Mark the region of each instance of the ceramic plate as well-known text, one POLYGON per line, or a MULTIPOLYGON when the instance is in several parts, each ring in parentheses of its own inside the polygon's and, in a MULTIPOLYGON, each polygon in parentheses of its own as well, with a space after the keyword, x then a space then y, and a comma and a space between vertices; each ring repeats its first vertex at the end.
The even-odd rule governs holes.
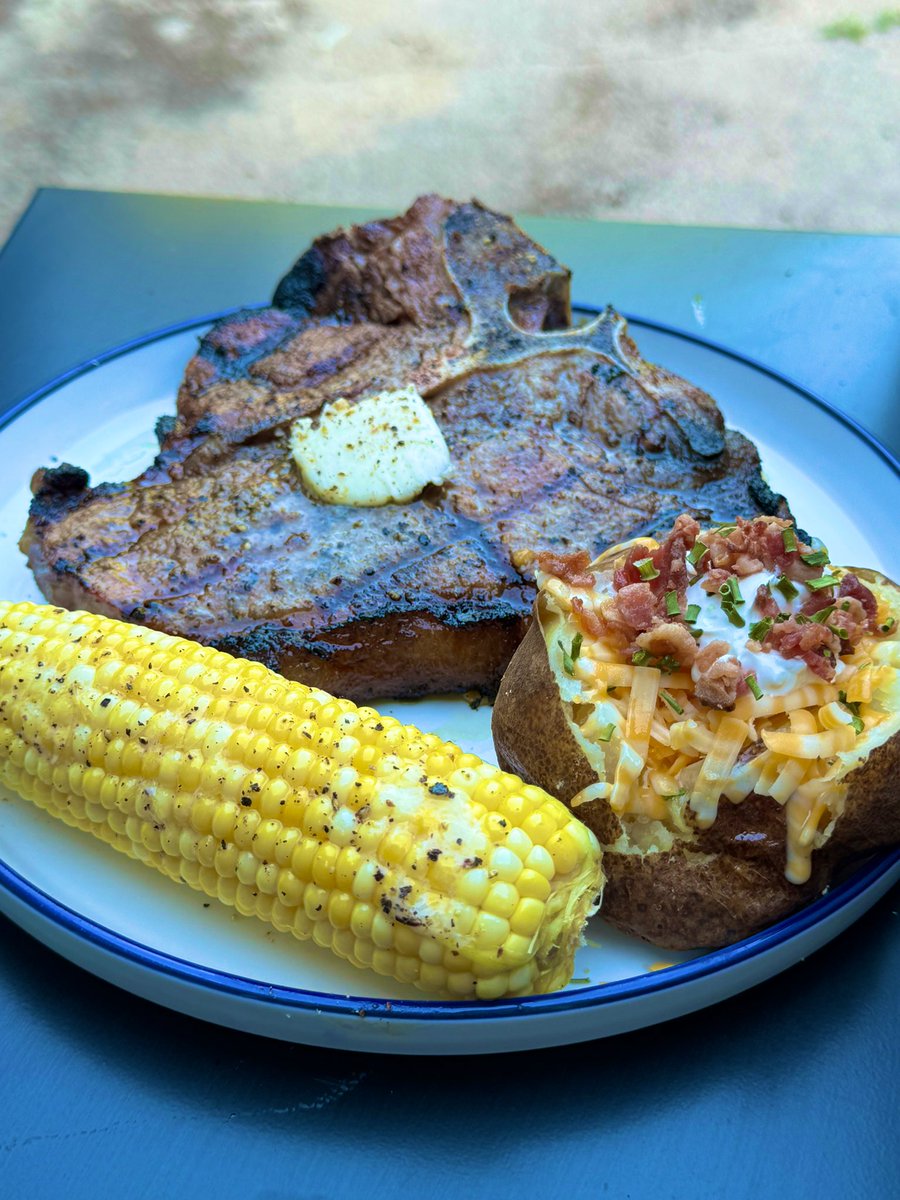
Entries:
MULTIPOLYGON (((312 944, 302 944, 174 884, 11 796, 0 803, 0 910, 60 954, 113 983, 181 1012, 241 1030, 334 1048, 407 1053, 475 1053, 541 1047, 611 1035, 681 1015, 739 992, 791 965, 843 931, 900 877, 900 853, 881 856, 799 914, 743 943, 715 953, 695 955, 660 951, 610 930, 599 917, 590 922, 571 985, 560 993, 510 1002, 450 1003, 423 1000, 417 992, 353 968, 312 944)), ((729 423, 757 441, 771 486, 789 496, 801 527, 826 531, 834 561, 873 566, 900 577, 900 553, 884 513, 900 510, 900 470, 887 453, 864 432, 803 390, 763 368, 699 340, 633 319, 643 355, 691 379, 716 397, 729 423), (852 512, 839 501, 853 496, 852 512)), ((0 435, 4 471, 0 484, 0 596, 41 600, 17 544, 26 516, 33 468, 65 459, 88 468, 94 481, 132 478, 156 452, 152 430, 159 415, 173 411, 176 388, 205 321, 146 338, 80 367, 6 416, 0 435)), ((382 703, 379 707, 493 760, 489 706, 473 710, 459 697, 382 703)))

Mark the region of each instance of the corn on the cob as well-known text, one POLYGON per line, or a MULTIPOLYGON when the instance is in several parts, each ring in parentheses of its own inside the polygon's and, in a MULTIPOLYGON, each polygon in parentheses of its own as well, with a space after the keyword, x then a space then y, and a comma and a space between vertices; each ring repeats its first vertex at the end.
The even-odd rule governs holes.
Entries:
POLYGON ((0 602, 0 781, 71 825, 90 832, 135 858, 302 939, 311 939, 361 967, 410 983, 433 995, 481 999, 548 991, 568 983, 582 925, 603 884, 599 848, 593 836, 561 803, 440 738, 281 677, 263 667, 163 633, 88 614, 46 606, 0 602))

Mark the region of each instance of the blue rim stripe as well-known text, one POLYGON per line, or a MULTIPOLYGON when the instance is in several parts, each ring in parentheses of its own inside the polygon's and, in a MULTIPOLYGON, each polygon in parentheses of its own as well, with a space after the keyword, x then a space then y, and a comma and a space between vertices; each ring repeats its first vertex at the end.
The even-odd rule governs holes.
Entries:
POLYGON ((605 984, 509 1001, 437 1001, 345 996, 265 983, 212 968, 206 968, 154 949, 115 932, 61 904, 0 861, 0 885, 42 917, 97 948, 134 965, 204 989, 293 1010, 351 1016, 364 1014, 390 1020, 443 1018, 448 1020, 520 1018, 602 1006, 665 991, 723 972, 777 948, 833 916, 900 866, 900 847, 874 859, 854 875, 787 919, 745 940, 669 968, 605 984))
MULTIPOLYGON (((198 965, 143 945, 75 912, 32 884, 0 859, 0 887, 43 918, 102 951, 131 964, 213 992, 223 992, 248 1000, 302 1011, 351 1016, 364 1014, 390 1020, 417 1019, 473 1020, 521 1018, 612 1004, 664 991, 728 970, 777 948, 834 915, 900 866, 900 848, 876 857, 848 879, 785 920, 741 942, 660 971, 610 983, 512 1001, 460 1001, 398 1000, 360 996, 343 996, 265 983, 198 965)), ((832 416, 859 437, 900 476, 900 463, 883 444, 856 421, 794 381, 740 353, 671 326, 625 314, 629 322, 698 344, 750 367, 785 385, 832 416)), ((109 350, 69 370, 16 403, 0 416, 0 430, 51 392, 102 365, 156 341, 208 325, 235 312, 258 306, 241 306, 153 331, 109 350)), ((603 310, 589 305, 575 305, 577 311, 596 314, 603 310)))

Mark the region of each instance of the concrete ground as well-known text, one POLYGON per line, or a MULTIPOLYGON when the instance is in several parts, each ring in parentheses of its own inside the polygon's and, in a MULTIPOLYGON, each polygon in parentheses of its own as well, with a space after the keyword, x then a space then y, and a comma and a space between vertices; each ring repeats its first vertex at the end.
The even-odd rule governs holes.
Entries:
POLYGON ((900 227, 900 11, 882 0, 303 0, 0 0, 0 239, 39 185, 370 204, 399 210, 425 189, 480 199, 504 210, 668 222, 892 232, 900 227))

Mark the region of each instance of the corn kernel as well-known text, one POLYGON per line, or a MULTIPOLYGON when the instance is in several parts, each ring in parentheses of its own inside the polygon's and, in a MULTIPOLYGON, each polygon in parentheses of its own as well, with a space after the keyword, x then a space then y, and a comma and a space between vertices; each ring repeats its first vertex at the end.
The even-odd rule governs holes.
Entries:
POLYGON ((291 860, 291 869, 300 880, 307 882, 312 878, 313 863, 320 844, 315 838, 303 838, 295 848, 291 860))
POLYGON ((473 939, 480 948, 492 948, 501 946, 510 933, 509 921, 486 911, 477 914, 472 933, 473 939))
POLYGON ((510 919, 510 927, 513 933, 524 937, 531 938, 539 928, 545 912, 545 906, 540 900, 530 897, 524 897, 519 900, 510 919))
POLYGON ((556 822, 541 808, 533 812, 522 821, 522 828, 535 844, 539 846, 544 846, 557 830, 556 822))
POLYGON ((248 850, 239 851, 236 863, 236 875, 240 882, 245 885, 255 885, 258 864, 254 855, 248 850))
POLYGON ((235 843, 242 849, 250 849, 260 821, 260 816, 255 810, 248 808, 242 808, 236 819, 233 835, 235 843))
POLYGON ((336 928, 332 939, 331 946, 332 951, 345 959, 352 960, 353 955, 356 943, 356 939, 350 929, 346 928, 336 928))
POLYGON ((334 936, 334 932, 330 925, 324 920, 318 920, 313 928, 312 937, 316 944, 324 948, 330 948, 334 936))
POLYGON ((534 846, 524 861, 525 867, 544 876, 548 880, 553 877, 555 869, 552 857, 544 846, 534 846))
POLYGON ((274 864, 259 864, 256 873, 256 886, 260 893, 274 896, 277 890, 278 874, 278 868, 274 864))
POLYGON ((372 921, 370 935, 372 941, 376 947, 387 949, 394 945, 394 925, 383 912, 376 911, 372 921))
POLYGON ((419 977, 420 986, 426 991, 433 994, 438 994, 446 990, 448 977, 445 969, 438 964, 423 961, 420 968, 419 977))
POLYGON ((516 886, 520 896, 524 898, 531 898, 542 902, 548 899, 552 890, 550 882, 545 875, 529 868, 525 868, 519 877, 516 886))
POLYGON ((372 956, 371 968, 383 976, 396 977, 396 969, 397 957, 394 951, 389 949, 376 948, 372 956))
POLYGON ((211 829, 212 835, 219 839, 232 840, 237 818, 238 808, 234 803, 222 802, 216 805, 213 815, 211 829))
POLYGON ((313 859, 312 868, 312 879, 319 887, 326 888, 335 887, 335 870, 340 851, 338 847, 326 842, 320 845, 313 859))
POLYGON ((462 971, 449 973, 446 982, 447 990, 453 995, 460 998, 474 995, 476 987, 476 978, 470 971, 462 971))
POLYGON ((358 902, 354 905, 350 920, 350 927, 356 938, 361 939, 371 940, 372 923, 375 916, 375 909, 369 904, 358 902))
POLYGON ((408 956, 398 953, 396 958, 394 975, 399 981, 405 983, 414 983, 418 980, 421 970, 421 963, 417 957, 408 956))
POLYGON ((340 891, 334 891, 330 896, 327 909, 328 917, 335 929, 349 929, 354 907, 354 897, 340 891))
POLYGON ((510 884, 497 880, 489 887, 483 902, 483 909, 495 916, 507 919, 511 917, 515 911, 519 901, 518 891, 510 884))
POLYGON ((354 882, 364 862, 362 856, 357 849, 351 846, 344 846, 338 855, 336 860, 334 872, 335 885, 343 892, 354 893, 354 882))
POLYGON ((308 884, 304 892, 303 907, 308 917, 313 921, 320 920, 328 900, 328 892, 314 884, 308 884))

